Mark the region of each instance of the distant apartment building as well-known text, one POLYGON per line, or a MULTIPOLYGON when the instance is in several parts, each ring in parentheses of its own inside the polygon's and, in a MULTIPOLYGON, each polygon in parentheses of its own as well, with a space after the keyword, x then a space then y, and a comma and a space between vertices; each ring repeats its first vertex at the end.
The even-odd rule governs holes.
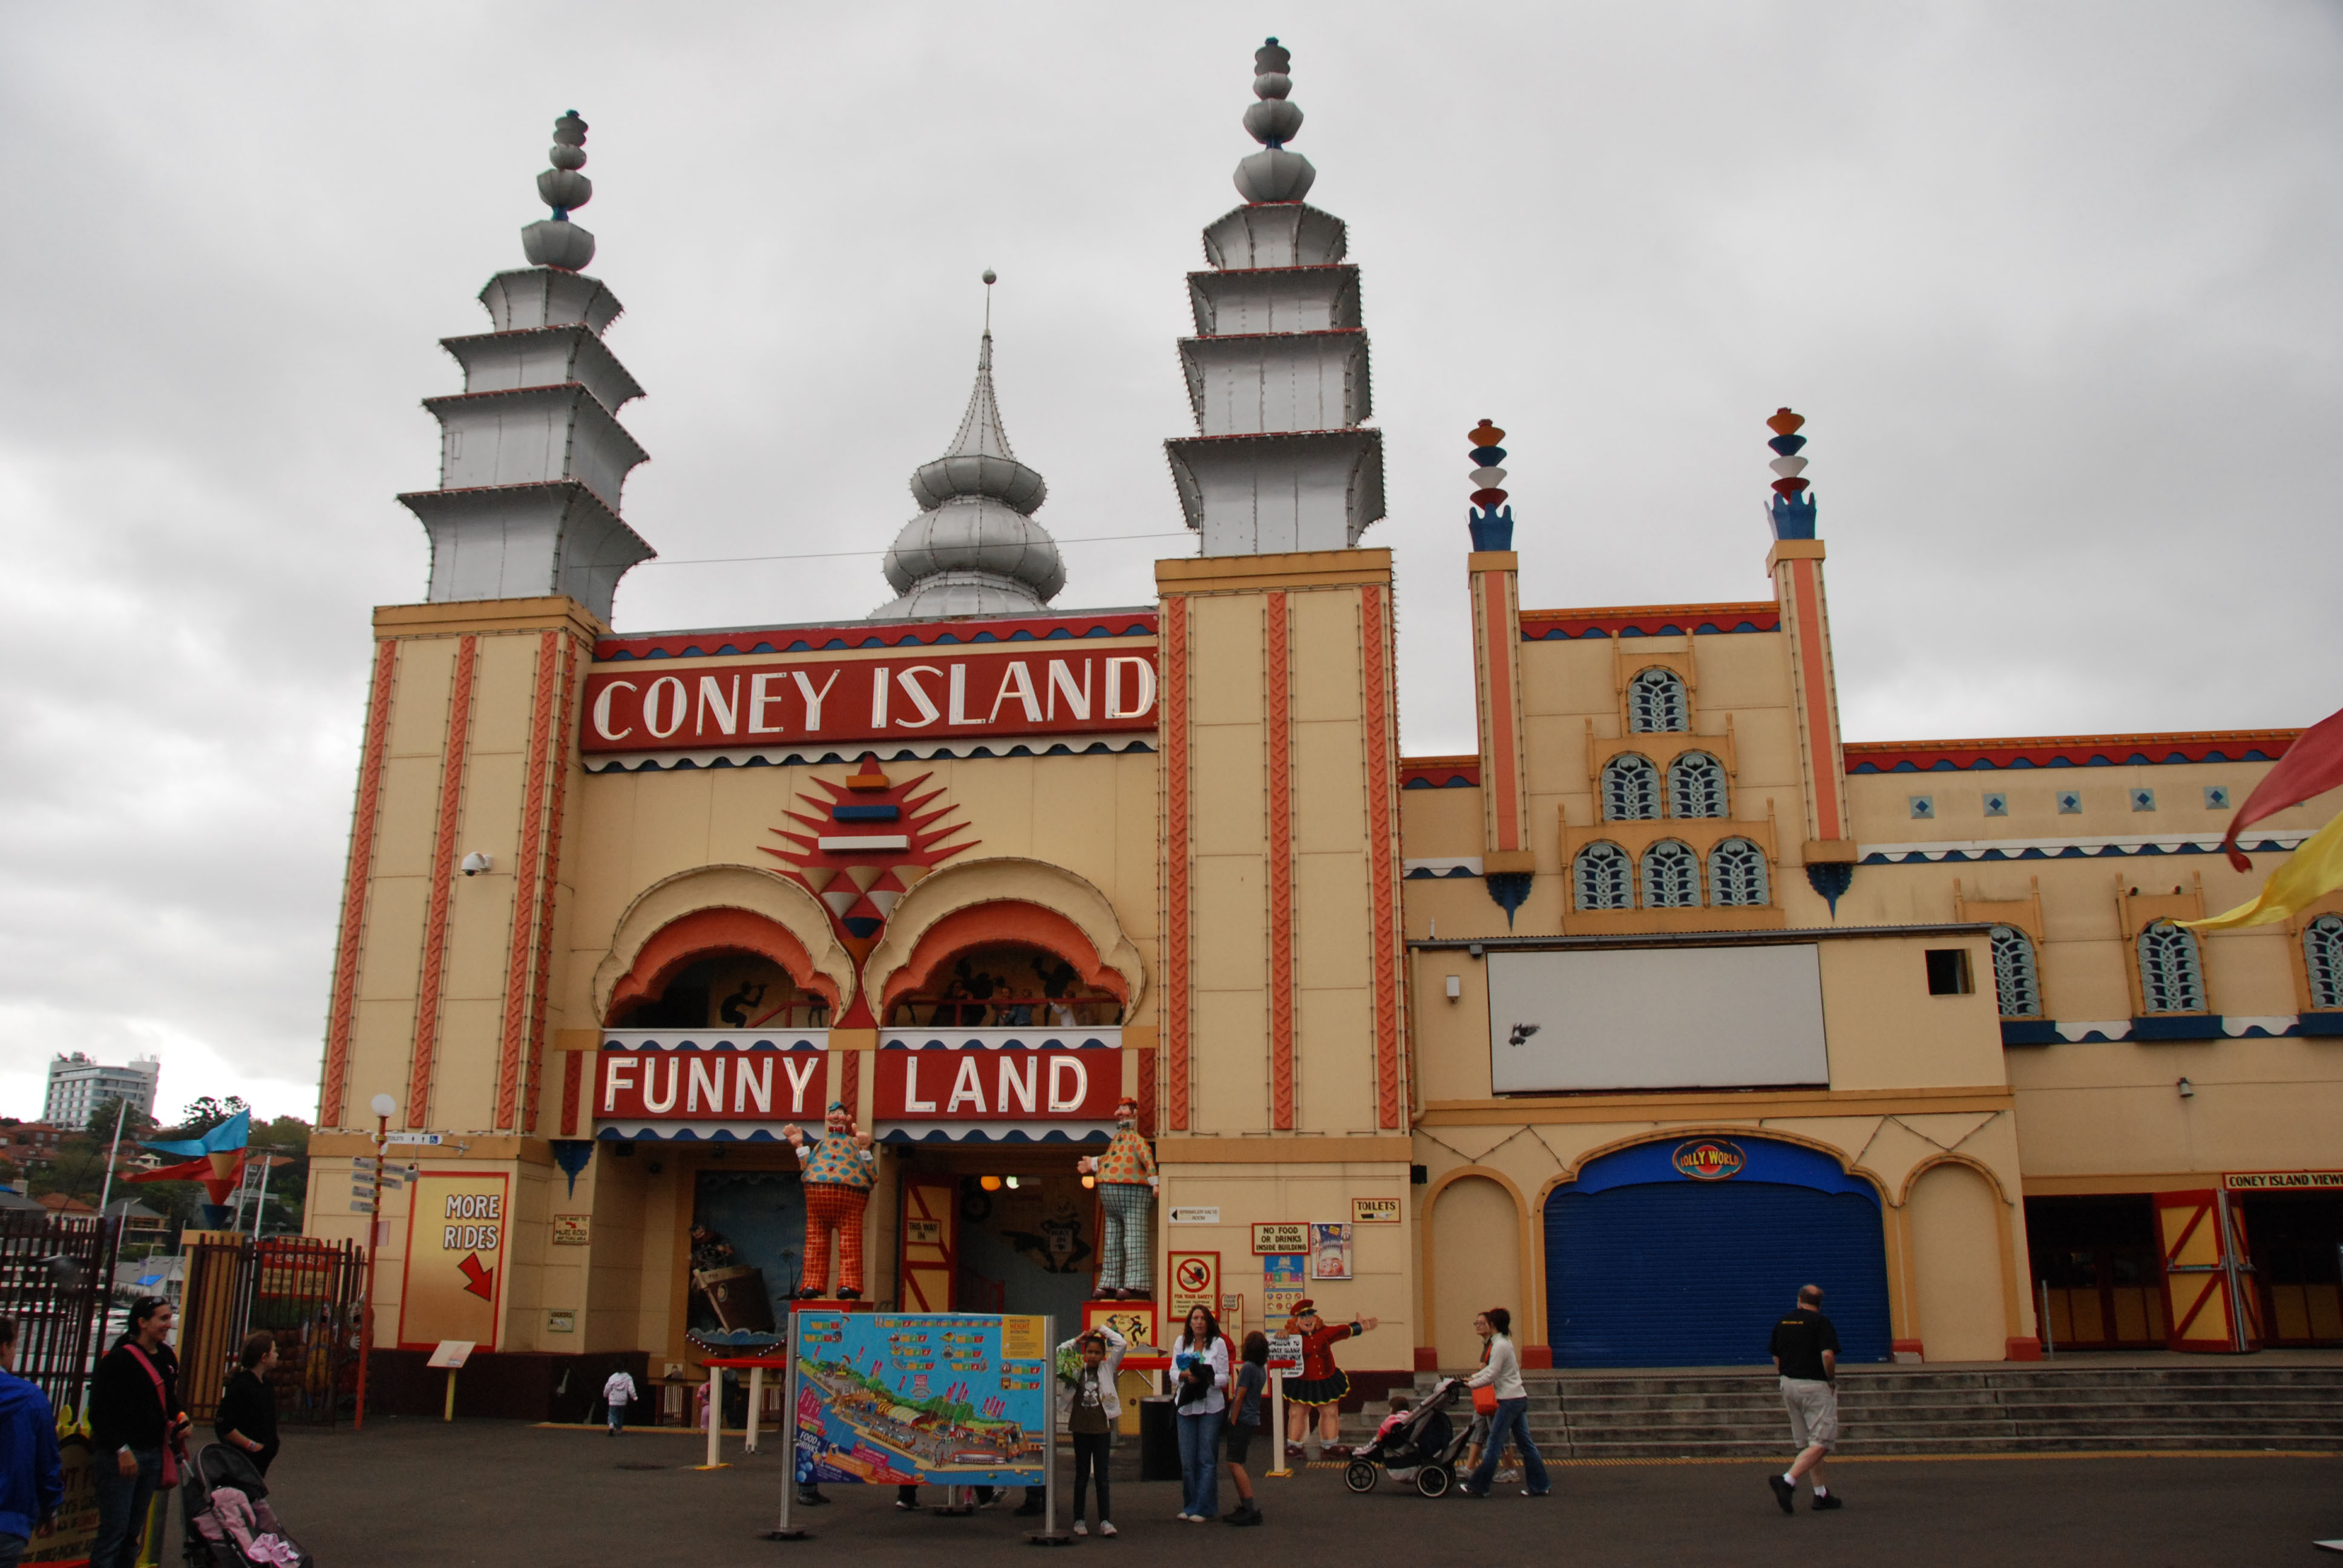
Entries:
POLYGON ((150 1118, 153 1114, 160 1066, 159 1060, 136 1059, 123 1066, 101 1064, 81 1052, 55 1055, 49 1066, 43 1121, 72 1128, 83 1127, 98 1106, 112 1101, 122 1100, 150 1118))

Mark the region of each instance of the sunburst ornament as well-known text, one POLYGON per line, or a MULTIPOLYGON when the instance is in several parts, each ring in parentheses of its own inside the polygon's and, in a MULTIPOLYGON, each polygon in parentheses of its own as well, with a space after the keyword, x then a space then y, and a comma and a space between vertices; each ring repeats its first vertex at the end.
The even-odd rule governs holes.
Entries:
POLYGON ((859 965, 868 957, 901 896, 943 861, 980 841, 957 839, 968 824, 948 820, 960 809, 955 804, 937 804, 944 790, 913 793, 933 775, 930 772, 899 784, 891 781, 867 752, 855 773, 840 784, 819 777, 811 781, 823 795, 801 790, 796 800, 809 809, 784 812, 803 829, 769 829, 788 848, 759 847, 790 868, 787 873, 809 890, 827 906, 840 940, 859 965))

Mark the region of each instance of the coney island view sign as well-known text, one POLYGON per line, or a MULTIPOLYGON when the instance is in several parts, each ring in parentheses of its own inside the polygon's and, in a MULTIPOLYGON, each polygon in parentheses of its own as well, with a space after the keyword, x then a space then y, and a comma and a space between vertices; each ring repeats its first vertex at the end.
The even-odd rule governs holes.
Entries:
POLYGON ((886 659, 818 661, 790 664, 722 664, 665 671, 638 663, 589 674, 585 691, 582 747, 588 754, 720 749, 893 739, 1053 735, 1152 729, 1156 723, 1157 677, 1152 652, 1003 651, 948 655, 929 648, 886 659))

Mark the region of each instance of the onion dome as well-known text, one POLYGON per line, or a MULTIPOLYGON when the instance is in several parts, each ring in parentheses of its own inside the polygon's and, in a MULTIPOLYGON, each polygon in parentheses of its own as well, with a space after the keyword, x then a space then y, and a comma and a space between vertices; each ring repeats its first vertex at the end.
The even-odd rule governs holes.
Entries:
POLYGON ((1291 102, 1290 53, 1272 35, 1255 54, 1254 92, 1258 101, 1248 108, 1243 117, 1244 127, 1265 149, 1240 160, 1233 176, 1237 189, 1249 204, 1302 201, 1314 182, 1317 172, 1305 156, 1284 150, 1284 144, 1300 132, 1303 113, 1291 102))
POLYGON ((1769 518, 1776 539, 1810 539, 1815 537, 1816 504, 1807 493, 1811 485, 1803 476, 1809 460, 1800 455, 1807 438, 1799 434, 1805 419, 1785 406, 1765 422, 1774 434, 1767 445, 1775 455, 1768 465, 1777 477, 1770 487, 1775 493, 1769 508, 1769 518))
POLYGON ((1048 530, 1031 517, 1047 497, 1042 475, 1015 458, 1002 426, 991 375, 992 339, 988 329, 981 339, 975 387, 958 435, 945 455, 914 470, 910 487, 922 512, 904 527, 886 557, 883 570, 900 597, 873 612, 870 618, 921 618, 1041 612, 1064 586, 1063 566, 1048 530))
POLYGON ((592 183, 579 172, 588 160, 583 149, 588 126, 573 108, 556 121, 548 167, 536 177, 539 197, 552 209, 550 218, 526 226, 522 231, 525 256, 532 265, 578 272, 590 263, 596 251, 593 234, 569 221, 569 212, 591 201, 592 183))
POLYGON ((1469 498, 1468 525, 1474 550, 1503 550, 1512 548, 1513 520, 1506 490, 1500 488, 1508 471, 1501 466, 1507 454, 1501 444, 1506 433, 1484 417, 1467 436, 1470 447, 1467 460, 1473 465, 1470 478, 1474 487, 1469 498))

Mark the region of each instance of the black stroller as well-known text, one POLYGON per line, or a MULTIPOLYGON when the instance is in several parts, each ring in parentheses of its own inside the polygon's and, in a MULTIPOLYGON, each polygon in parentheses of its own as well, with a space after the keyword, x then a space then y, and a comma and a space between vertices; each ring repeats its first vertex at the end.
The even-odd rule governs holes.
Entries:
POLYGON ((180 1486, 183 1513, 183 1543, 188 1568, 313 1568, 314 1559, 283 1530, 267 1501, 268 1486, 246 1455, 223 1444, 206 1444, 186 1467, 180 1486))
POLYGON ((1470 1437, 1470 1427, 1460 1432, 1446 1412, 1463 1384, 1459 1379, 1443 1378, 1408 1412, 1403 1422, 1380 1439, 1354 1452, 1344 1473, 1345 1483, 1354 1493, 1371 1493, 1378 1482, 1378 1467, 1391 1472, 1395 1482, 1412 1484, 1423 1497, 1436 1498, 1447 1493, 1455 1481, 1457 1460, 1470 1437))

